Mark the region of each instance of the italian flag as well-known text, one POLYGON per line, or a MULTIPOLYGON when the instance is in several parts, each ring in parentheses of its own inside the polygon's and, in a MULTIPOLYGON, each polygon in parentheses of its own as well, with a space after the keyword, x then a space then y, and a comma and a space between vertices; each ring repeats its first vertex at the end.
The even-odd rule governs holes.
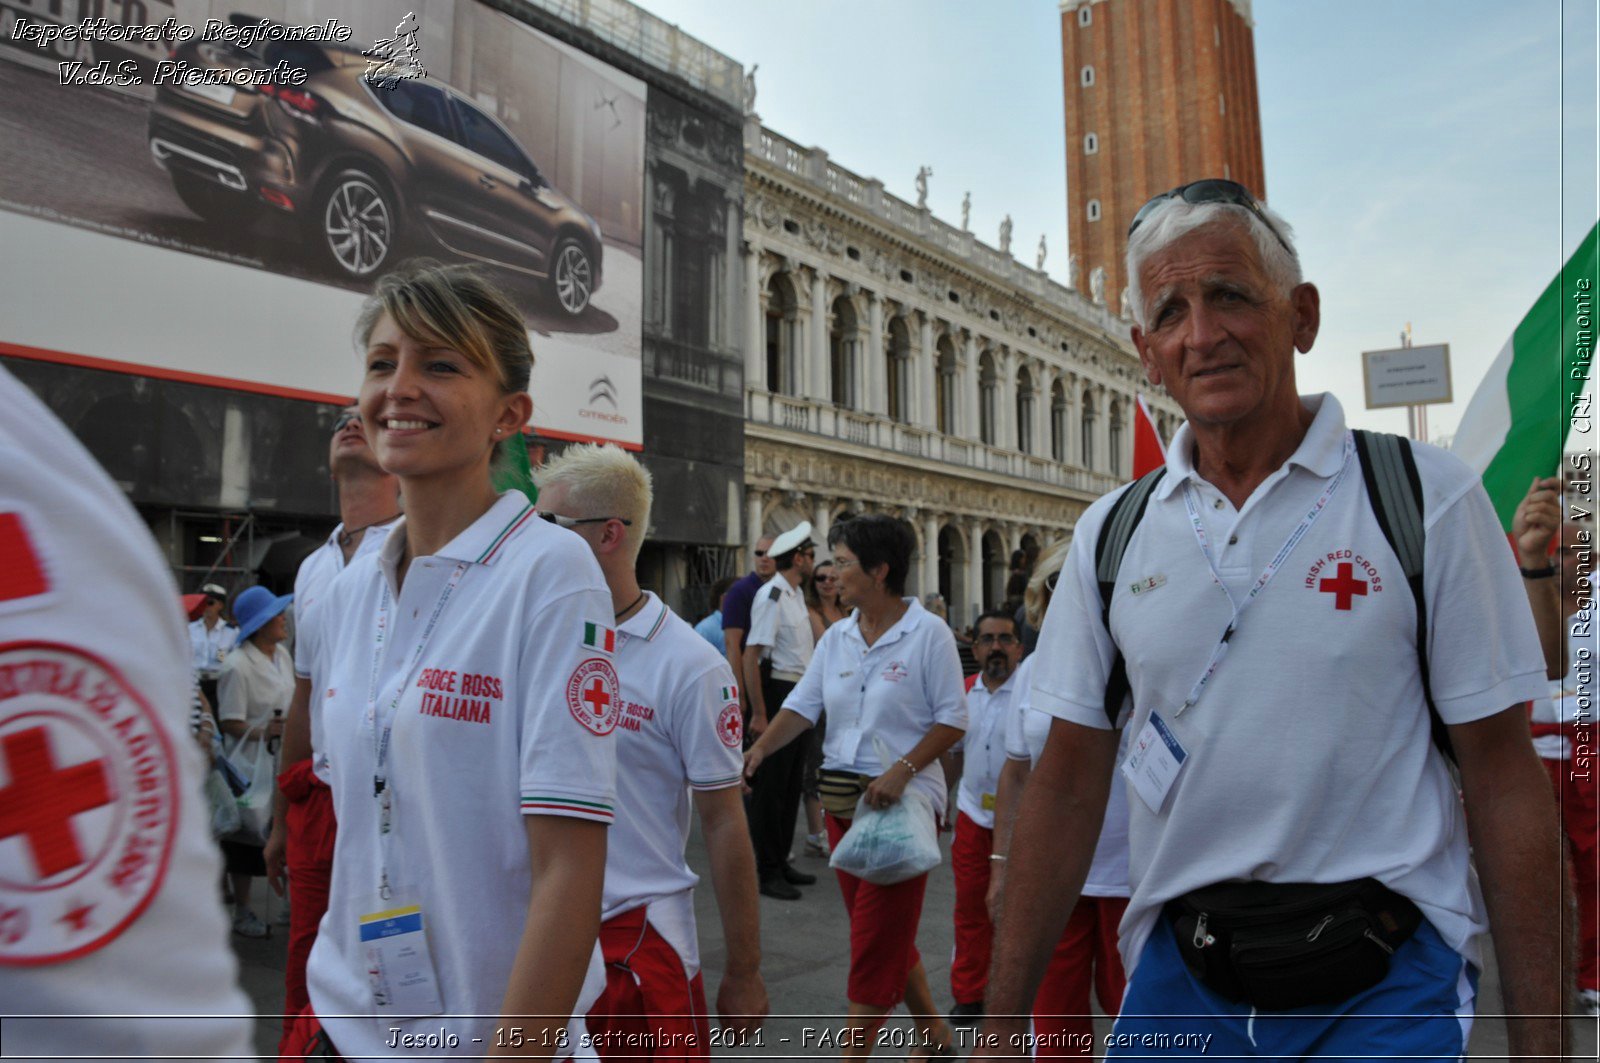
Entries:
POLYGON ((1587 379, 1594 346, 1594 306, 1597 278, 1597 224, 1525 316, 1492 364, 1467 406, 1450 449, 1479 472, 1504 529, 1509 533, 1514 512, 1534 478, 1556 475, 1561 464, 1562 450, 1587 379))
POLYGON ((728 702, 734 701, 738 699, 738 691, 737 686, 730 686, 721 688, 721 697, 723 701, 728 702))
POLYGON ((584 628, 583 645, 588 648, 596 649, 609 654, 614 653, 615 645, 615 633, 613 629, 593 622, 586 622, 584 628))

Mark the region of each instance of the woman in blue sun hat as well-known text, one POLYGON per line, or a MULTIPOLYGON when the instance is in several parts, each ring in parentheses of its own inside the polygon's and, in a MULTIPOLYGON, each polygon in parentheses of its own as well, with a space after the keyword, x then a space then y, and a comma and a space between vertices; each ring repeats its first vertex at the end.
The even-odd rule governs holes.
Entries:
MULTIPOLYGON (((237 644, 224 660, 218 678, 218 714, 222 731, 233 744, 247 738, 231 754, 235 764, 256 764, 264 741, 275 746, 294 687, 293 663, 288 649, 282 645, 287 636, 285 611, 292 601, 293 595, 277 596, 258 584, 237 595, 233 609, 240 633, 237 644)), ((250 899, 253 878, 266 875, 261 842, 232 838, 221 841, 234 899, 233 931, 243 937, 266 938, 271 929, 251 910, 250 899)), ((268 769, 275 777, 276 765, 268 769)))

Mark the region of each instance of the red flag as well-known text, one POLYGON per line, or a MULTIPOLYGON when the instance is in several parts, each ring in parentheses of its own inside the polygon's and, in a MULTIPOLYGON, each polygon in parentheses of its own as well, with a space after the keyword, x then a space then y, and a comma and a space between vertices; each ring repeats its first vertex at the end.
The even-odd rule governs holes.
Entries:
POLYGON ((0 513, 0 602, 15 600, 42 595, 51 588, 43 565, 31 542, 26 527, 17 513, 0 513))
POLYGON ((1139 395, 1136 399, 1136 411, 1134 421, 1133 454, 1133 480, 1138 478, 1165 464, 1165 447, 1155 427, 1153 419, 1143 397, 1139 395))

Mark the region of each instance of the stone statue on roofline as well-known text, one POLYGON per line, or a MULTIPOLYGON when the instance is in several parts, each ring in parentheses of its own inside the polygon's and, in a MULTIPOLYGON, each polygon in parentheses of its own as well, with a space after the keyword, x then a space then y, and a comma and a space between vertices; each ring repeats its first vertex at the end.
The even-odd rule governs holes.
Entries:
POLYGON ((934 173, 929 166, 925 165, 919 168, 915 180, 915 186, 918 194, 917 205, 918 209, 926 209, 927 205, 928 185, 928 178, 934 173))
POLYGON ((1009 255, 1013 228, 1012 218, 1007 213, 1001 222, 999 232, 999 249, 1002 254, 1009 255))

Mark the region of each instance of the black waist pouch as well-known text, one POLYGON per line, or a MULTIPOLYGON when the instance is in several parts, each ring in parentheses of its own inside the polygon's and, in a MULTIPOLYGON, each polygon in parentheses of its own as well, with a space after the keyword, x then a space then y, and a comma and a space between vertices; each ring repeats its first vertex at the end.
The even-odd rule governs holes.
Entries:
POLYGON ((1180 952, 1191 974, 1223 998, 1269 1011, 1337 1004, 1383 980, 1391 957, 1422 923, 1421 911, 1408 899, 1370 878, 1343 883, 1313 884, 1247 882, 1221 884, 1195 891, 1169 902, 1164 911, 1173 924, 1180 952))

